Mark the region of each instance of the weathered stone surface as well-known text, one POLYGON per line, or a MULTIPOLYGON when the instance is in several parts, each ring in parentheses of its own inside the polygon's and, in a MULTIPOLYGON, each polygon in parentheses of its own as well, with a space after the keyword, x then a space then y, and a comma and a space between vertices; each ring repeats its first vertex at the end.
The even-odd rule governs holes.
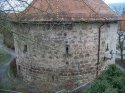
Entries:
MULTIPOLYGON (((16 34, 14 35, 15 39, 15 48, 17 56, 17 62, 18 74, 24 81, 37 83, 41 81, 41 86, 43 86, 47 81, 50 82, 50 83, 46 83, 46 86, 53 87, 49 89, 52 89, 58 86, 58 89, 71 89, 77 86, 82 83, 86 83, 92 81, 96 76, 97 68, 98 44, 98 37, 99 27, 102 23, 73 23, 73 28, 71 29, 66 28, 64 29, 60 29, 64 27, 63 26, 62 24, 58 25, 61 27, 47 28, 47 23, 46 26, 41 24, 39 27, 36 25, 31 25, 29 31, 27 31, 28 25, 22 23, 23 27, 17 24, 15 31, 17 31, 21 33, 20 37, 16 34), (24 46, 28 46, 25 52, 24 51, 24 46), (51 85, 47 85, 50 84, 51 83, 51 85)), ((110 27, 105 24, 107 23, 105 23, 101 30, 101 39, 100 44, 101 42, 100 51, 100 55, 99 72, 103 69, 110 63, 114 63, 115 56, 113 53, 113 57, 109 60, 104 60, 107 46, 108 45, 109 50, 107 51, 113 51, 114 54, 116 50, 116 40, 117 24, 115 23, 109 23, 110 27)))

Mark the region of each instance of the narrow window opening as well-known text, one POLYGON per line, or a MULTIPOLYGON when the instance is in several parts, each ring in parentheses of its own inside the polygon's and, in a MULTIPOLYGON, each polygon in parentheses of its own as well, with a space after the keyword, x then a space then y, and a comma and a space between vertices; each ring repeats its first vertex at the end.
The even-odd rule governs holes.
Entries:
POLYGON ((23 52, 26 53, 27 51, 27 45, 24 45, 24 49, 23 52))
POLYGON ((66 54, 69 54, 69 45, 66 45, 66 54))
POLYGON ((20 72, 20 65, 18 65, 18 69, 20 72))
POLYGON ((67 33, 64 33, 64 36, 67 36, 67 33))
POLYGON ((110 51, 111 56, 111 60, 113 57, 113 50, 110 51))
POLYGON ((106 51, 109 51, 109 45, 107 43, 106 51))
POLYGON ((53 74, 52 77, 52 81, 56 80, 55 79, 53 74))

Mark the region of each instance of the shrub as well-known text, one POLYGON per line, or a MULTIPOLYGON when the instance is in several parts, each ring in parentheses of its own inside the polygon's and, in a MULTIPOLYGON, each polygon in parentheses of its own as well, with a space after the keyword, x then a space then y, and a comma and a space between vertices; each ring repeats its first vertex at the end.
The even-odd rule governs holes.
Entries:
POLYGON ((5 62, 9 62, 8 61, 11 57, 11 55, 7 53, 7 52, 2 49, 0 49, 0 66, 4 64, 5 62))
POLYGON ((108 80, 97 80, 92 84, 91 89, 91 93, 103 93, 107 88, 111 86, 107 81, 108 80))
POLYGON ((112 82, 111 83, 115 89, 116 88, 121 89, 123 86, 125 82, 122 81, 122 77, 114 77, 116 78, 112 78, 112 82))
POLYGON ((106 69, 106 74, 110 77, 118 77, 122 75, 124 75, 123 71, 114 64, 113 65, 109 65, 107 71, 106 69))
POLYGON ((125 93, 125 85, 123 85, 121 89, 118 90, 118 93, 125 93))
POLYGON ((111 87, 107 88, 103 93, 119 93, 116 91, 118 90, 111 87))
POLYGON ((114 86, 112 87, 118 89, 118 93, 125 93, 125 77, 121 76, 119 77, 117 77, 113 78, 111 84, 114 86))
POLYGON ((125 93, 125 73, 119 68, 115 65, 109 65, 107 69, 102 72, 96 80, 92 83, 90 88, 85 90, 83 93, 125 93))

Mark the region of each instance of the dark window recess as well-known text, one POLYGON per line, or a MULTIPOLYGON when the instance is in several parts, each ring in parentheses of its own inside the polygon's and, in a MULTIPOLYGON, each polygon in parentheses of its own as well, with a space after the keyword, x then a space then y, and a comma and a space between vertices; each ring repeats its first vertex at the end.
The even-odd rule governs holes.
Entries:
POLYGON ((44 31, 49 30, 50 30, 52 26, 49 24, 45 24, 47 25, 43 25, 43 27, 42 27, 44 31))
POLYGON ((24 45, 24 49, 23 52, 26 53, 27 51, 27 45, 24 45))
POLYGON ((18 69, 20 72, 20 65, 18 65, 18 69))
POLYGON ((105 56, 103 61, 106 61, 106 57, 105 56))
POLYGON ((111 56, 111 60, 113 57, 113 50, 110 51, 111 56))
POLYGON ((109 47, 107 43, 106 51, 109 51, 109 47))
POLYGON ((91 55, 89 54, 85 54, 85 57, 89 57, 91 55))
POLYGON ((66 45, 66 54, 69 54, 69 45, 66 45))
POLYGON ((53 74, 52 77, 52 81, 56 80, 55 79, 53 74))
POLYGON ((70 62, 66 61, 66 64, 69 65, 69 63, 70 62))
POLYGON ((72 30, 73 29, 73 25, 71 24, 66 24, 64 28, 66 30, 72 30))
POLYGON ((62 29, 62 25, 60 24, 55 24, 51 26, 53 27, 52 28, 56 30, 61 30, 62 29))
POLYGON ((111 49, 110 54, 113 54, 113 50, 112 51, 111 49))
POLYGON ((64 36, 67 36, 67 33, 64 33, 64 36))
POLYGON ((48 25, 47 23, 46 30, 50 30, 52 27, 49 23, 48 25))

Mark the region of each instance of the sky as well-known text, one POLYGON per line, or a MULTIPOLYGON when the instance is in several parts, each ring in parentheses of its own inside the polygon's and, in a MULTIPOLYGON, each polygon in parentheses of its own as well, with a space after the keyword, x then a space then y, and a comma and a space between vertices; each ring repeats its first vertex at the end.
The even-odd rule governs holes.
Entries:
POLYGON ((125 3, 125 0, 103 0, 107 3, 125 3))
MULTIPOLYGON (((15 8, 17 12, 21 10, 24 10, 26 6, 27 8, 28 4, 27 4, 24 2, 22 5, 22 1, 20 5, 20 2, 17 0, 8 0, 11 4, 13 7, 17 7, 15 8)), ((125 0, 102 0, 108 4, 113 3, 125 3, 125 0)), ((3 6, 7 6, 3 8, 7 9, 11 8, 8 4, 8 3, 3 6)), ((28 1, 29 4, 30 4, 32 0, 23 0, 23 1, 28 1)), ((7 1, 5 0, 0 0, 0 2, 7 1)))

